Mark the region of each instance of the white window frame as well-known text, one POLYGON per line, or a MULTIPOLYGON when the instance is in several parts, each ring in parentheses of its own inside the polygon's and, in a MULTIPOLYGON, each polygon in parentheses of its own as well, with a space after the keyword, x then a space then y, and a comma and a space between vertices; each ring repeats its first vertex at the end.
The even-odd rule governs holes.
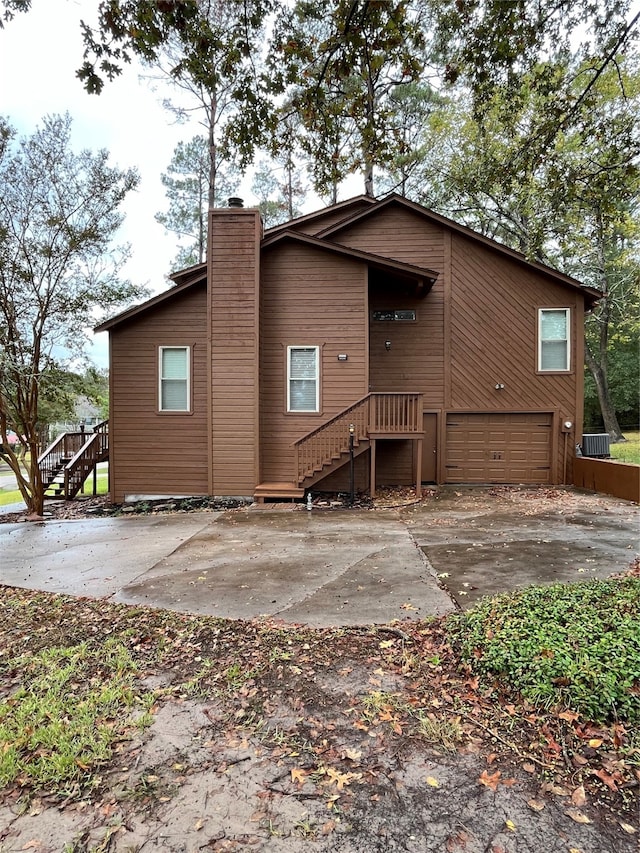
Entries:
POLYGON ((545 373, 569 373, 571 370, 571 309, 559 307, 538 308, 538 372, 545 373), (559 339, 543 338, 542 331, 543 315, 547 312, 564 312, 566 319, 566 338, 559 339), (562 368, 553 368, 543 367, 542 362, 543 342, 558 342, 563 341, 566 345, 566 366, 562 368))
POLYGON ((303 413, 319 413, 320 389, 320 347, 309 345, 293 345, 287 347, 287 412, 296 414, 303 413), (291 405, 291 381, 301 377, 291 376, 291 358, 292 352, 301 350, 313 350, 315 354, 315 374, 314 378, 315 384, 315 407, 312 409, 293 409, 291 405))
POLYGON ((191 347, 180 345, 170 345, 168 346, 159 346, 158 351, 158 411, 164 413, 187 413, 191 411, 191 347), (177 350, 186 351, 186 376, 183 378, 186 383, 186 408, 182 409, 166 408, 163 407, 163 381, 165 381, 163 374, 163 353, 168 350, 177 350))

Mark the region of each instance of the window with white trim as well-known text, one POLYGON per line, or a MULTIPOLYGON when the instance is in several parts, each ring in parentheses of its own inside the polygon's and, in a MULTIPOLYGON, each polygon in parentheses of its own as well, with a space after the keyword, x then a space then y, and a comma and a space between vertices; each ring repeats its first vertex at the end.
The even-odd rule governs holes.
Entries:
POLYGON ((539 309, 538 348, 538 371, 558 371, 570 371, 570 308, 539 309))
POLYGON ((159 410, 167 412, 184 412, 190 410, 190 347, 163 346, 159 347, 159 410))
POLYGON ((287 410, 291 412, 319 412, 319 346, 306 347, 290 346, 287 349, 287 410))

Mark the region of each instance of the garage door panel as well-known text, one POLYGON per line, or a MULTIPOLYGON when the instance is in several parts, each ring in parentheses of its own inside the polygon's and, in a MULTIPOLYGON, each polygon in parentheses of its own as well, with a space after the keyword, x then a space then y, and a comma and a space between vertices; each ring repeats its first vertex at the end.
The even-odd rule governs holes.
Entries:
POLYGON ((456 483, 513 483, 542 484, 550 482, 551 472, 551 434, 552 414, 502 413, 474 413, 468 414, 448 415, 447 422, 446 482, 456 483))

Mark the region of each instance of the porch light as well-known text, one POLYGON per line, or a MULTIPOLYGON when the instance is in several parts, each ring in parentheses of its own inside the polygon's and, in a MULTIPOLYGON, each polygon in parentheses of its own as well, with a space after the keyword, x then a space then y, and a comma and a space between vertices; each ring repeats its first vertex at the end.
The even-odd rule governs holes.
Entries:
POLYGON ((386 351, 390 351, 391 347, 391 341, 386 339, 384 343, 386 351))
POLYGON ((341 353, 337 355, 337 360, 341 362, 346 362, 348 359, 348 354, 344 353, 341 353))

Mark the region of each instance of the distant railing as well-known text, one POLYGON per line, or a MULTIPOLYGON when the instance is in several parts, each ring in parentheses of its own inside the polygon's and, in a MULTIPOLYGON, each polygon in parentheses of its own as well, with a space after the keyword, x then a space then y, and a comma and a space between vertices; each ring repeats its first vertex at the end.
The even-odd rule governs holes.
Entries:
POLYGON ((294 442, 296 483, 300 485, 308 478, 328 467, 349 452, 350 424, 354 426, 354 448, 372 436, 387 437, 414 435, 422 431, 422 395, 415 393, 370 393, 320 426, 294 442))
POLYGON ((64 482, 64 498, 69 499, 74 497, 97 464, 107 458, 109 449, 108 432, 108 421, 104 421, 94 427, 90 434, 84 431, 64 433, 56 439, 38 459, 42 479, 45 490, 50 487, 58 475, 63 474, 64 482))

